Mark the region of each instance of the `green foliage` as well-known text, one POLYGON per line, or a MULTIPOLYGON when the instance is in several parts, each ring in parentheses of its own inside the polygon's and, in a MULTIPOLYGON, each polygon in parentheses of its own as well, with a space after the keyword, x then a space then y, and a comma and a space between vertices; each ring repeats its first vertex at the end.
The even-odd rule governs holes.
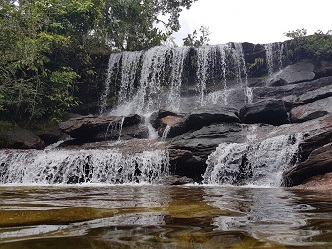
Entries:
POLYGON ((291 39, 292 37, 291 44, 294 48, 291 55, 295 57, 299 54, 303 54, 308 55, 318 60, 332 60, 332 34, 330 30, 326 33, 319 30, 312 35, 307 35, 306 29, 296 29, 298 30, 286 32, 285 35, 291 39))
POLYGON ((59 121, 62 115, 78 104, 79 100, 75 97, 78 87, 82 87, 86 84, 95 84, 103 79, 98 70, 92 63, 98 59, 97 53, 109 53, 115 51, 148 49, 153 46, 159 45, 180 28, 178 18, 183 6, 188 9, 195 0, 92 0, 22 0, 18 1, 1 1, 0 7, 0 115, 16 121, 33 120, 42 118, 59 121), (158 29, 155 25, 156 23, 163 24, 164 30, 158 29), (163 15, 168 17, 167 21, 158 20, 163 15))
POLYGON ((201 26, 199 30, 200 34, 199 39, 197 36, 198 34, 196 30, 194 30, 192 34, 188 34, 188 36, 187 37, 183 39, 183 44, 186 46, 192 46, 196 47, 206 45, 208 45, 210 41, 209 35, 211 34, 208 27, 202 26, 201 26))

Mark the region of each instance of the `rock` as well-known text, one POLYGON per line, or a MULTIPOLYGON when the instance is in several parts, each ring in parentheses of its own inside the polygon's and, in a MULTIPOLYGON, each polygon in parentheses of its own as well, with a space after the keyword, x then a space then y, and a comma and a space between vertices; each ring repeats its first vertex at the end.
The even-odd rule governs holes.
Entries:
POLYGON ((34 134, 41 138, 45 143, 45 147, 46 146, 53 144, 57 142, 62 138, 64 134, 59 130, 57 125, 51 125, 43 129, 33 130, 34 134))
POLYGON ((289 110, 297 106, 309 103, 332 96, 332 76, 328 77, 322 78, 315 80, 301 83, 282 86, 276 87, 257 87, 252 89, 254 102, 270 98, 283 100, 285 103, 286 109, 289 110))
POLYGON ((319 118, 328 114, 328 113, 332 113, 332 97, 322 99, 309 104, 303 105, 293 108, 290 112, 291 121, 294 122, 304 122, 313 119, 319 118))
POLYGON ((279 86, 289 84, 299 83, 300 82, 312 80, 315 78, 314 67, 313 63, 307 62, 298 62, 298 63, 291 65, 290 65, 278 72, 273 75, 272 74, 272 79, 269 80, 268 84, 271 86, 279 86))
POLYGON ((11 128, 5 131, 0 131, 0 144, 1 148, 22 149, 43 149, 45 148, 45 144, 43 140, 37 136, 31 131, 18 127, 11 127, 11 128))
POLYGON ((177 149, 190 151, 193 155, 198 157, 205 161, 209 155, 213 152, 218 145, 223 142, 238 143, 245 142, 247 138, 245 126, 237 123, 224 123, 222 124, 212 125, 204 127, 201 129, 193 132, 189 132, 183 135, 177 137, 172 140, 170 144, 170 149, 177 149))
POLYGON ((111 139, 115 139, 119 138, 121 131, 121 135, 126 135, 126 130, 127 128, 128 134, 132 134, 134 130, 127 127, 138 126, 141 122, 141 117, 136 114, 134 115, 127 116, 123 118, 116 116, 95 116, 91 115, 74 118, 59 124, 60 130, 74 138, 76 138, 86 142, 91 142, 104 140, 111 139))
POLYGON ((193 179, 197 182, 199 182, 202 180, 202 176, 204 173, 206 168, 205 161, 205 160, 199 157, 193 155, 193 153, 187 150, 175 149, 169 149, 170 169, 171 173, 176 175, 189 177, 193 179))
POLYGON ((162 137, 163 133, 164 133, 167 126, 169 126, 169 131, 167 135, 167 138, 173 138, 173 137, 181 135, 187 132, 188 130, 187 121, 187 117, 181 116, 168 116, 161 119, 161 121, 162 125, 158 132, 160 137, 162 137))
POLYGON ((242 108, 239 115, 240 119, 243 123, 253 124, 254 123, 262 123, 274 125, 280 125, 284 124, 289 123, 288 115, 283 100, 264 100, 251 104, 249 104, 242 108))
POLYGON ((168 185, 181 185, 190 184, 194 183, 194 180, 190 178, 183 176, 171 175, 173 176, 168 176, 162 179, 159 183, 159 184, 168 185))
POLYGON ((329 191, 329 193, 332 189, 332 173, 328 173, 323 175, 318 175, 310 178, 303 183, 303 184, 292 187, 292 189, 299 189, 303 190, 303 189, 307 190, 324 191, 329 191))
POLYGON ((152 113, 149 120, 153 128, 155 128, 157 131, 162 125, 162 119, 166 117, 181 117, 184 115, 180 114, 170 111, 161 109, 157 112, 152 113))
POLYGON ((208 107, 201 108, 190 114, 187 121, 188 130, 197 130, 202 128, 202 127, 217 123, 238 123, 239 119, 236 114, 237 110, 229 108, 225 108, 218 106, 206 106, 208 107))
POLYGON ((330 143, 313 151, 309 156, 307 160, 298 164, 283 174, 284 181, 286 186, 292 186, 302 184, 306 180, 314 176, 318 175, 322 175, 326 173, 332 172, 332 143, 330 143))

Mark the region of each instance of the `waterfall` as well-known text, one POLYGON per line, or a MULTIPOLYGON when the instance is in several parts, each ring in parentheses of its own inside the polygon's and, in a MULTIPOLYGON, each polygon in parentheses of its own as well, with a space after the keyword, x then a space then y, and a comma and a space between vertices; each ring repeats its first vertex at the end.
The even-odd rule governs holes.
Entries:
POLYGON ((251 142, 236 144, 238 143, 223 143, 218 146, 215 152, 210 155, 207 161, 207 168, 203 177, 206 184, 238 184, 242 185, 249 184, 275 186, 281 186, 281 176, 283 171, 295 163, 299 145, 302 138, 302 134, 296 134, 294 135, 283 135, 266 139, 266 140, 259 142, 251 142))
POLYGON ((143 56, 143 63, 142 68, 139 89, 138 87, 137 99, 138 101, 136 106, 138 113, 143 113, 151 111, 151 107, 158 109, 160 106, 160 99, 161 83, 165 80, 166 72, 166 60, 170 55, 170 48, 166 47, 158 46, 160 47, 154 47, 148 50, 143 56))
POLYGON ((105 140, 110 137, 114 138, 118 137, 117 138, 119 142, 121 138, 121 136, 123 125, 125 118, 126 117, 122 116, 121 120, 115 121, 111 121, 108 126, 106 130, 105 136, 105 140))
POLYGON ((264 45, 266 56, 266 63, 268 71, 268 75, 271 76, 272 76, 272 74, 278 70, 282 70, 281 69, 283 65, 282 60, 282 58, 284 47, 283 43, 279 42, 281 43, 274 43, 266 44, 264 45))
POLYGON ((171 126, 169 125, 167 125, 162 135, 161 142, 165 142, 169 133, 171 129, 171 126))
POLYGON ((242 45, 241 43, 233 43, 234 45, 233 59, 234 59, 236 67, 236 72, 237 80, 241 85, 244 89, 244 91, 247 101, 247 103, 252 103, 253 101, 253 95, 252 90, 248 85, 248 77, 246 65, 245 58, 242 45), (242 75, 246 76, 245 77, 244 83, 243 85, 242 75))
POLYGON ((273 63, 273 44, 271 43, 269 44, 265 44, 264 46, 266 53, 266 62, 268 71, 268 75, 271 76, 273 73, 274 68, 273 63))
POLYGON ((122 54, 111 54, 109 60, 108 67, 107 76, 104 87, 104 90, 100 98, 100 114, 104 113, 106 109, 107 103, 107 99, 110 93, 110 89, 111 85, 113 79, 117 77, 118 72, 118 68, 122 54))
POLYGON ((202 46, 197 49, 197 66, 198 64, 197 73, 197 77, 198 81, 197 85, 197 89, 200 94, 200 104, 204 106, 204 96, 206 88, 206 82, 208 77, 209 61, 209 54, 211 50, 211 46, 202 46))
POLYGON ((172 68, 170 78, 170 88, 168 96, 167 105, 171 110, 178 111, 180 110, 180 94, 182 83, 183 70, 184 66, 184 62, 187 57, 190 47, 183 46, 185 47, 177 48, 173 49, 172 63, 171 66, 172 68))
POLYGON ((123 153, 117 150, 111 149, 92 149, 90 150, 60 150, 38 151, 0 151, 0 161, 1 165, 0 178, 0 184, 57 184, 80 183, 128 184, 133 183, 156 183, 163 177, 169 175, 168 154, 166 150, 162 150, 146 151, 132 155, 123 153))
POLYGON ((206 86, 209 79, 214 83, 221 80, 224 85, 224 91, 228 90, 227 89, 226 81, 227 75, 226 77, 227 71, 227 62, 226 57, 230 50, 229 45, 220 44, 220 45, 204 46, 197 48, 197 70, 196 74, 198 82, 197 83, 197 90, 199 93, 199 101, 201 106, 209 104, 208 99, 205 98, 206 86))
POLYGON ((139 66, 139 62, 142 55, 142 54, 141 50, 137 52, 124 52, 122 55, 122 62, 121 79, 121 83, 119 93, 118 102, 119 104, 130 101, 134 94, 135 90, 134 82, 135 82, 137 71, 139 66))

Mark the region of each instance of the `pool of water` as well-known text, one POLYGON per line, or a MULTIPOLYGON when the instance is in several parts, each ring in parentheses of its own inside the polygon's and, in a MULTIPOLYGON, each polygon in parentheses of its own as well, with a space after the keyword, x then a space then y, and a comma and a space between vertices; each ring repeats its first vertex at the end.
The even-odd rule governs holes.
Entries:
POLYGON ((276 188, 208 186, 180 186, 176 187, 151 185, 115 186, 90 185, 70 186, 8 186, 0 186, 0 249, 43 248, 52 249, 79 248, 188 248, 332 248, 332 193, 276 188))

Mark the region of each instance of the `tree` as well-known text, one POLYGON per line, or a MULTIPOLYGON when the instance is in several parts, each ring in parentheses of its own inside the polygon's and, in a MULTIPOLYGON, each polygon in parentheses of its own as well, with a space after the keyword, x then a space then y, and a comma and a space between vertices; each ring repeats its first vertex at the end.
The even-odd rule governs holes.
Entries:
POLYGON ((92 64, 98 53, 108 54, 115 51, 148 49, 153 46, 159 45, 180 28, 178 18, 182 8, 189 8, 195 0, 52 0, 7 0, 0 3, 0 114, 15 120, 29 120, 40 119, 41 117, 59 120, 63 114, 79 103, 74 94, 77 87, 86 84, 96 84, 95 82, 102 78, 97 72, 98 67, 92 64), (165 29, 161 30, 156 27, 156 23, 163 23, 165 29), (163 21, 158 18, 162 15, 168 15, 168 21, 163 21))
POLYGON ((290 42, 294 49, 294 53, 298 55, 302 54, 310 56, 318 60, 332 60, 332 30, 325 33, 320 30, 316 31, 313 35, 307 35, 307 29, 298 29, 294 31, 289 31, 284 35, 292 39, 290 42))
POLYGON ((200 34, 200 36, 201 37, 197 38, 197 32, 195 29, 192 34, 188 34, 188 36, 182 40, 185 42, 183 44, 186 46, 193 46, 197 47, 199 46, 208 45, 210 41, 209 35, 211 34, 208 27, 204 26, 201 26, 199 30, 200 34))

